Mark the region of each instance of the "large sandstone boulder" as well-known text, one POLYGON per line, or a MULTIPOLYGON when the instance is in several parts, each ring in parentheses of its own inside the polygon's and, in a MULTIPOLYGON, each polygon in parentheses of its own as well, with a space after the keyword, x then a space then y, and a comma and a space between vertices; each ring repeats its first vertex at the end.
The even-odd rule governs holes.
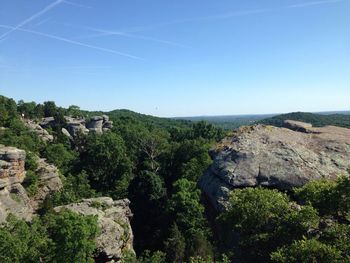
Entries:
POLYGON ((347 175, 346 171, 350 164, 350 129, 330 126, 315 129, 311 125, 299 123, 287 123, 291 129, 260 125, 242 128, 234 135, 225 139, 211 152, 213 163, 200 180, 199 185, 216 210, 224 210, 230 192, 236 188, 261 186, 287 190, 304 185, 311 180, 326 178, 335 178, 342 174, 347 175))
POLYGON ((83 215, 92 215, 97 216, 99 225, 101 229, 101 233, 96 239, 98 258, 101 262, 121 262, 123 252, 128 251, 134 253, 133 248, 133 235, 129 220, 132 215, 129 205, 129 200, 125 199, 115 201, 108 197, 100 197, 98 198, 84 199, 80 202, 54 208, 57 213, 63 209, 67 209, 83 215))
POLYGON ((89 122, 88 121, 87 128, 88 128, 90 132, 94 132, 100 134, 103 132, 102 127, 103 129, 103 124, 104 118, 101 116, 93 116, 89 122))

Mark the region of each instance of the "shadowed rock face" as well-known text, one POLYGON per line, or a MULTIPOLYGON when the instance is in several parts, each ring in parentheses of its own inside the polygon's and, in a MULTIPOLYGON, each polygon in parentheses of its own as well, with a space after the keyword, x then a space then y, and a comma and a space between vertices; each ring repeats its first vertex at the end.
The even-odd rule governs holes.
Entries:
POLYGON ((211 153, 214 162, 200 180, 200 186, 214 207, 218 210, 224 209, 230 192, 236 188, 261 186, 287 190, 304 185, 311 180, 326 178, 335 178, 341 174, 345 174, 350 164, 350 129, 331 126, 315 128, 308 124, 291 122, 286 124, 291 129, 260 125, 249 127, 244 127, 231 137, 225 138, 211 153))
POLYGON ((125 199, 115 201, 108 197, 101 197, 99 198, 83 199, 82 202, 69 204, 70 205, 60 206, 53 209, 58 212, 63 209, 67 209, 82 215, 92 215, 97 216, 98 224, 101 229, 101 233, 96 239, 97 250, 99 258, 103 258, 103 262, 120 262, 123 251, 128 250, 134 253, 132 245, 133 241, 133 235, 129 221, 132 215, 129 205, 129 200, 125 199))

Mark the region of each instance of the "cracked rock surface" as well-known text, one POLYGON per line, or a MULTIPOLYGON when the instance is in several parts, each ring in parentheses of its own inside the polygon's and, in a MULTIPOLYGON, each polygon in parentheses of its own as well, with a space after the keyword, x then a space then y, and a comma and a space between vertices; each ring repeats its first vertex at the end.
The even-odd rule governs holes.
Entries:
POLYGON ((342 174, 346 175, 350 162, 350 129, 331 126, 315 128, 308 124, 299 122, 287 121, 285 128, 261 125, 243 127, 231 136, 226 138, 211 151, 213 163, 200 180, 199 185, 215 209, 219 211, 224 209, 230 192, 236 188, 261 186, 275 188, 288 191, 294 187, 299 187, 312 180, 324 178, 333 179, 342 174))

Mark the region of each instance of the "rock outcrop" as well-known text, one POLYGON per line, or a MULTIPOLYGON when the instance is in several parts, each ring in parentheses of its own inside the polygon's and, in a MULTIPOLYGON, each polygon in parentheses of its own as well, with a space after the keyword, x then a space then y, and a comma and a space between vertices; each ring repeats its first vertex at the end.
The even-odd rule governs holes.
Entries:
POLYGON ((103 116, 95 116, 91 118, 86 127, 87 127, 90 132, 94 132, 100 134, 106 131, 107 131, 113 127, 113 122, 108 119, 110 118, 106 115, 101 115, 103 116))
MULTIPOLYGON (((87 134, 90 132, 101 134, 113 128, 113 122, 109 120, 109 118, 106 114, 101 116, 94 116, 90 118, 88 122, 83 118, 75 118, 68 116, 64 116, 65 124, 62 128, 62 133, 72 140, 76 137, 78 133, 87 134)), ((34 120, 24 119, 23 121, 27 128, 35 132, 43 141, 48 142, 53 142, 53 136, 48 133, 45 129, 50 127, 54 128, 57 127, 57 123, 53 117, 47 117, 42 119, 38 124, 34 120)))
POLYGON ((25 179, 26 174, 25 167, 25 161, 26 155, 25 151, 12 147, 7 147, 0 144, 0 223, 5 221, 7 217, 10 213, 19 218, 30 220, 41 202, 45 199, 47 195, 62 188, 62 183, 56 167, 52 165, 47 164, 44 159, 38 159, 38 167, 35 172, 38 177, 38 188, 36 192, 33 196, 29 196, 22 184, 25 179))
POLYGON ((335 178, 342 174, 347 175, 346 171, 350 164, 350 129, 331 126, 315 128, 308 124, 297 122, 287 122, 286 126, 291 129, 260 125, 243 127, 232 136, 224 139, 211 153, 213 163, 200 180, 199 185, 215 209, 219 211, 225 208, 229 193, 236 188, 261 186, 287 190, 304 185, 311 180, 326 178, 335 178))
POLYGON ((54 208, 57 213, 63 209, 67 209, 82 215, 92 215, 97 216, 99 225, 101 229, 101 233, 96 239, 98 257, 101 262, 121 262, 123 252, 128 251, 134 253, 132 244, 133 242, 133 235, 129 220, 132 215, 129 205, 129 200, 125 199, 116 201, 108 197, 102 197, 98 198, 84 199, 80 202, 54 208))
POLYGON ((24 119, 23 122, 27 128, 35 132, 38 136, 40 138, 45 142, 52 142, 54 138, 53 137, 53 136, 49 134, 50 133, 43 128, 43 127, 36 123, 32 120, 28 119, 24 119))
POLYGON ((25 190, 21 184, 25 177, 25 167, 24 169, 26 155, 25 151, 12 147, 6 147, 0 144, 0 223, 5 221, 7 217, 10 213, 18 217, 26 220, 30 220, 33 214, 33 210, 29 203, 31 203, 27 195, 25 190))

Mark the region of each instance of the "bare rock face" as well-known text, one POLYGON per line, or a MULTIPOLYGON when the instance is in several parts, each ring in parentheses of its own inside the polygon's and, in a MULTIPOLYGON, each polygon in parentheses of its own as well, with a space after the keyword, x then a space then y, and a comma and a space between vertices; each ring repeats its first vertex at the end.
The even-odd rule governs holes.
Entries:
POLYGON ((25 151, 12 147, 7 147, 0 144, 0 223, 5 221, 7 217, 10 213, 18 217, 30 220, 33 214, 33 210, 29 203, 30 201, 27 195, 25 190, 21 184, 25 177, 25 167, 24 169, 26 155, 25 151))
POLYGON ((100 197, 98 198, 84 199, 80 202, 54 208, 57 213, 63 209, 67 209, 83 215, 92 215, 97 216, 99 225, 101 229, 101 233, 96 239, 98 258, 105 262, 121 262, 123 252, 128 250, 134 253, 132 244, 133 242, 133 235, 129 220, 132 215, 129 205, 130 201, 126 199, 114 201, 114 200, 108 197, 100 197))
POLYGON ((12 147, 6 147, 0 144, 0 189, 10 186, 13 184, 23 182, 25 175, 25 170, 24 168, 26 155, 25 151, 12 147))
POLYGON ((52 142, 54 138, 52 138, 54 137, 47 132, 49 131, 47 131, 38 124, 31 120, 27 119, 26 118, 23 122, 27 128, 35 132, 38 136, 41 139, 45 142, 52 142))
POLYGON ((89 131, 85 126, 85 119, 81 118, 74 118, 67 116, 65 116, 66 124, 67 122, 67 126, 66 128, 70 135, 70 136, 75 137, 79 133, 87 134, 89 131))
POLYGON ((248 127, 243 127, 234 135, 225 139, 211 152, 213 163, 200 180, 199 185, 209 199, 214 208, 219 211, 225 208, 229 193, 236 188, 261 186, 289 190, 295 187, 299 187, 312 180, 324 178, 335 178, 342 174, 347 175, 346 171, 350 164, 350 129, 331 126, 315 128, 308 124, 294 122, 285 124, 292 129, 260 125, 248 127))
POLYGON ((26 155, 25 151, 12 147, 6 147, 0 144, 0 223, 5 221, 7 217, 10 213, 19 218, 30 220, 41 202, 45 199, 47 195, 62 188, 62 183, 55 166, 47 164, 44 159, 38 159, 38 169, 34 172, 38 175, 39 183, 38 189, 34 196, 29 197, 26 191, 22 185, 26 175, 25 166, 25 161, 26 155))

